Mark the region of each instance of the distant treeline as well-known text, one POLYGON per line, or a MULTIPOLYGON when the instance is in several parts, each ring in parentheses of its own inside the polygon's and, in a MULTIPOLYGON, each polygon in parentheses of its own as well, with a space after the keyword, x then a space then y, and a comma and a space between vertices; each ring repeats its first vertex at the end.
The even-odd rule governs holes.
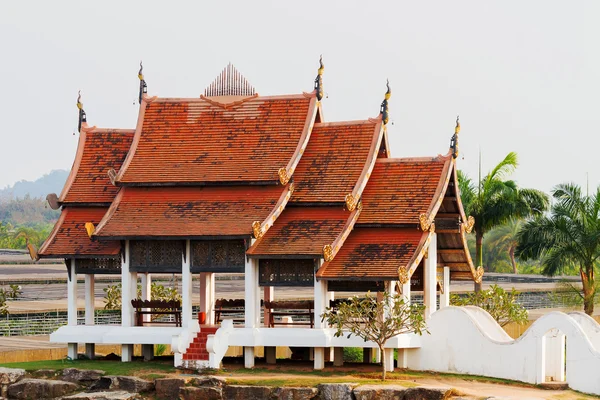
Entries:
POLYGON ((40 198, 31 198, 28 194, 23 198, 19 198, 5 202, 0 202, 0 248, 17 249, 24 249, 29 242, 37 248, 39 248, 52 229, 53 226, 60 214, 60 210, 52 210, 44 199, 40 198))

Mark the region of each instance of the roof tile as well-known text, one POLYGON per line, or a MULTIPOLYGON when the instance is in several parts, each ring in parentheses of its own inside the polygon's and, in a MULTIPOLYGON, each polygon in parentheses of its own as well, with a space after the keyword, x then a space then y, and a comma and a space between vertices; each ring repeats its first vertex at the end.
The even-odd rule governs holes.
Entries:
POLYGON ((102 238, 166 237, 170 238, 212 236, 249 236, 252 232, 252 222, 266 219, 285 190, 282 186, 270 185, 266 186, 159 187, 146 188, 130 187, 122 188, 106 216, 96 229, 95 235, 102 238))

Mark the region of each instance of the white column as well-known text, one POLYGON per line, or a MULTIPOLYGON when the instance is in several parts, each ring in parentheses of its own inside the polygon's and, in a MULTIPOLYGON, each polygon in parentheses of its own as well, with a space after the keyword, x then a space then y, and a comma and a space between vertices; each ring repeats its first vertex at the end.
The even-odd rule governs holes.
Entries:
POLYGON ((411 280, 409 279, 407 283, 401 284, 401 290, 402 290, 401 294, 406 304, 411 304, 411 280))
POLYGON ((182 295, 182 328, 189 328, 191 325, 193 317, 192 308, 192 276, 190 266, 190 240, 186 240, 185 249, 184 248, 185 253, 182 257, 182 271, 181 275, 182 295))
MULTIPOLYGON (((274 301, 274 287, 272 286, 265 286, 263 289, 263 299, 266 305, 266 302, 274 301)), ((263 326, 268 328, 269 324, 269 317, 272 310, 266 307, 264 307, 263 316, 263 326)))
MULTIPOLYGON (((151 274, 147 273, 140 274, 141 288, 142 288, 141 295, 141 300, 151 300, 151 285, 152 281, 151 274)), ((142 317, 144 322, 151 322, 151 314, 144 314, 142 317)), ((144 309, 145 311, 149 311, 151 309, 144 309)))
MULTIPOLYGON (((134 318, 134 310, 132 306, 131 301, 133 298, 131 289, 133 285, 137 286, 137 275, 130 272, 129 268, 130 262, 130 241, 126 239, 125 244, 124 255, 122 259, 121 272, 122 297, 121 318, 123 327, 129 327, 133 326, 134 318)), ((121 357, 123 362, 131 362, 133 355, 133 344, 122 344, 122 353, 121 357)))
POLYGON ((448 307, 450 304, 450 268, 448 267, 443 267, 443 293, 440 294, 440 309, 443 308, 448 307))
MULTIPOLYGON (((259 326, 260 310, 260 299, 258 281, 258 259, 252 259, 246 258, 245 269, 245 328, 255 328, 259 326)), ((253 346, 244 347, 244 360, 245 368, 254 368, 255 350, 253 346)))
POLYGON ((206 325, 214 325, 215 323, 214 315, 215 291, 215 286, 214 273, 200 273, 200 311, 205 312, 206 314, 206 325))
MULTIPOLYGON (((69 326, 77 326, 77 279, 76 260, 71 258, 70 263, 70 273, 67 280, 67 291, 68 309, 67 307, 68 317, 67 321, 69 326)), ((74 360, 77 359, 77 351, 78 343, 68 343, 68 357, 74 360)))
POLYGON ((550 377, 553 381, 560 382, 565 382, 565 355, 566 335, 557 329, 553 329, 544 335, 546 339, 545 346, 546 351, 545 366, 545 377, 550 377))
POLYGON ((437 284, 437 251, 436 234, 432 232, 432 235, 428 250, 428 256, 425 260, 424 287, 423 291, 425 311, 425 318, 427 321, 436 310, 437 284))
MULTIPOLYGON (((91 274, 85 274, 85 325, 94 325, 95 323, 94 312, 95 314, 95 275, 91 274)), ((95 356, 95 343, 85 343, 85 349, 86 355, 89 359, 93 359, 95 356)))
POLYGON ((385 367, 387 372, 393 372, 394 370, 394 349, 392 348, 384 348, 385 356, 385 367))
MULTIPOLYGON (((314 286, 314 325, 316 329, 326 328, 327 326, 326 322, 321 320, 321 316, 325 311, 328 300, 327 289, 327 281, 323 280, 317 280, 315 273, 314 286)), ((325 365, 325 349, 322 347, 314 347, 314 369, 319 370, 324 369, 325 365)))

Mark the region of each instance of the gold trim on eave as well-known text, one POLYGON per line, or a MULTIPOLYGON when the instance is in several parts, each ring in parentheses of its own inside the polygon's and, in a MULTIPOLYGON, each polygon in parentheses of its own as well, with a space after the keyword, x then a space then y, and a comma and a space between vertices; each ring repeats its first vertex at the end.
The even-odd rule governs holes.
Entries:
POLYGON ((88 235, 91 238, 94 233, 95 229, 95 225, 91 222, 86 222, 85 224, 85 228, 88 235))

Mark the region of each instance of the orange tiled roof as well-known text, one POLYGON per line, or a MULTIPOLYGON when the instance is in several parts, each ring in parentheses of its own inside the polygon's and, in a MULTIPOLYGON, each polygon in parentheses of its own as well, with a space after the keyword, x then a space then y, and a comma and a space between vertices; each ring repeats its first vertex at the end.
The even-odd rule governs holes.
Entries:
POLYGON ((145 188, 133 187, 122 188, 102 222, 97 226, 94 235, 100 238, 173 238, 219 236, 250 236, 252 232, 252 223, 257 220, 262 221, 269 215, 286 189, 280 185, 254 186, 242 186, 162 187, 145 188))
POLYGON ((422 232, 416 229, 406 228, 360 228, 356 227, 351 233, 333 260, 329 262, 325 262, 317 272, 317 278, 322 279, 398 279, 398 267, 403 266, 407 267, 414 257, 420 243, 425 240, 429 232, 422 232))
POLYGON ((340 207, 287 207, 267 232, 251 246, 247 253, 247 255, 266 258, 288 255, 310 257, 322 257, 324 246, 332 243, 342 231, 351 213, 340 207))
POLYGON ((85 226, 86 222, 99 223, 102 218, 105 214, 108 208, 104 207, 67 207, 62 210, 61 215, 49 237, 44 243, 38 253, 40 257, 52 257, 77 258, 95 256, 113 256, 119 254, 120 250, 120 243, 117 241, 108 241, 104 242, 92 241, 88 235, 85 226))
POLYGON ((148 99, 143 102, 132 148, 116 180, 125 185, 167 185, 218 182, 278 181, 278 169, 286 167, 295 156, 301 154, 297 149, 300 144, 308 140, 317 110, 317 102, 313 95, 292 95, 267 97, 246 97, 239 101, 224 105, 205 97, 197 99, 148 99))
POLYGON ((378 159, 362 196, 363 209, 356 225, 365 224, 418 224, 420 213, 426 213, 441 194, 441 190, 451 163, 451 157, 439 156, 435 158, 411 159, 378 159))
POLYGON ((380 126, 379 121, 354 121, 350 122, 328 123, 319 123, 314 125, 310 140, 294 174, 296 188, 291 200, 293 202, 307 202, 311 203, 326 202, 344 202, 345 196, 353 191, 370 156, 376 157, 380 142, 380 126))
POLYGON ((74 163, 64 188, 59 198, 59 202, 66 204, 78 203, 91 204, 110 204, 118 191, 118 188, 111 184, 106 171, 112 168, 118 171, 129 150, 133 138, 134 130, 118 129, 98 129, 91 128, 81 132, 77 151, 74 163))

